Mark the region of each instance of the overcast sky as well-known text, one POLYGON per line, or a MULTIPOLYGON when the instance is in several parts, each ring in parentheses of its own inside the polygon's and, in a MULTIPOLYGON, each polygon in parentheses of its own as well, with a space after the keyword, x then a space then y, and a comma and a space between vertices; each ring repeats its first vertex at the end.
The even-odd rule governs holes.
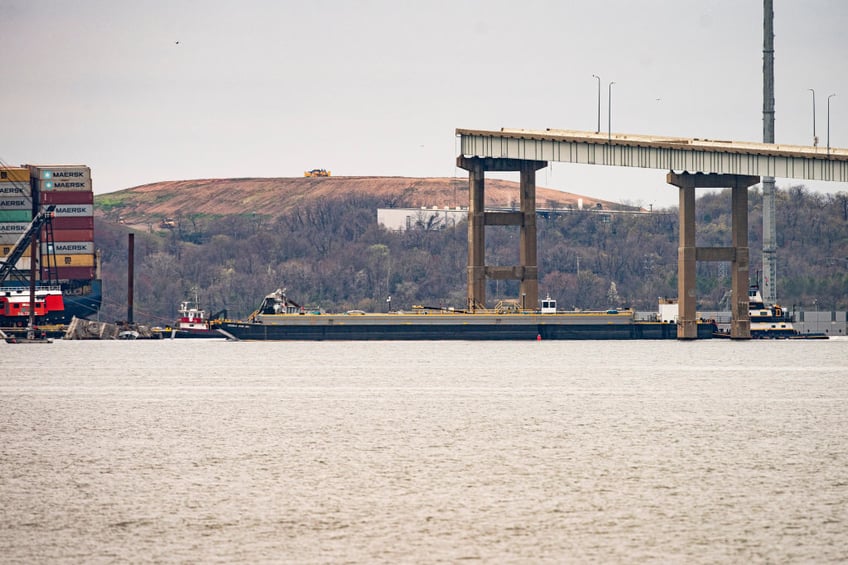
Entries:
MULTIPOLYGON (((612 80, 612 131, 746 141, 762 141, 762 0, 432 0, 428 1, 376 0, 350 1, 322 0, 0 0, 0 57, 4 79, 0 94, 0 159, 5 163, 81 163, 91 166, 96 194, 158 181, 197 178, 301 176, 306 169, 327 168, 335 175, 366 175, 467 177, 455 167, 456 129, 557 128, 594 131, 597 124, 597 74, 602 78, 602 130, 606 131, 608 83, 612 80)), ((826 145, 828 94, 837 93, 830 106, 830 145, 848 147, 848 0, 775 0, 776 142, 812 145, 813 117, 811 87, 816 91, 816 132, 826 145)), ((663 171, 555 164, 538 172, 537 185, 618 201, 663 207, 677 204, 677 189, 666 185, 663 171)), ((807 184, 816 190, 846 191, 845 184, 807 184)), ((777 179, 781 188, 799 182, 777 179)))

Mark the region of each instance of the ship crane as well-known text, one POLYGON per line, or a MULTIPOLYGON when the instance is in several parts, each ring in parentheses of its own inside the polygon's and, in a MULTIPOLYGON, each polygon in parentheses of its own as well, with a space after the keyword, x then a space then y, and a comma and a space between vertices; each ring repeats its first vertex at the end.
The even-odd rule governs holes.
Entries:
POLYGON ((4 282, 16 269, 15 266, 33 240, 44 226, 52 221, 54 215, 55 205, 49 205, 47 208, 35 216, 28 226, 26 230, 20 237, 4 261, 0 261, 0 283, 4 282))
MULTIPOLYGON (((21 235, 4 261, 0 262, 0 285, 14 273, 21 278, 16 266, 29 245, 32 249, 32 255, 30 259, 29 298, 25 303, 20 289, 5 290, 0 300, 0 309, 3 321, 7 321, 26 316, 28 320, 25 339, 20 340, 14 335, 9 336, 0 331, 7 343, 53 343, 43 332, 41 336, 36 336, 36 316, 48 316, 49 312, 64 310, 61 290, 48 288, 41 291, 41 302, 37 301, 36 282, 36 263, 41 231, 46 230, 48 249, 48 259, 47 263, 48 278, 51 277, 50 257, 54 257, 52 246, 52 222, 56 205, 50 205, 35 216, 21 235)), ((55 268, 55 258, 52 262, 55 268)))

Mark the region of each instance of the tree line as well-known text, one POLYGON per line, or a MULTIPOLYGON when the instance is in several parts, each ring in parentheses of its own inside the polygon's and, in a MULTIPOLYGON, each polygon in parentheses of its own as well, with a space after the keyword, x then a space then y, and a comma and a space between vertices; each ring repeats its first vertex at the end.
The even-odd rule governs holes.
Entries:
MULTIPOLYGON (((161 325, 175 320, 178 303, 196 295, 207 312, 226 309, 231 318, 244 318, 254 310, 265 294, 285 286, 290 297, 307 308, 327 311, 408 309, 415 305, 464 307, 466 301, 467 223, 445 226, 424 223, 404 232, 391 232, 376 223, 376 208, 399 204, 363 194, 296 207, 274 221, 252 212, 238 215, 177 217, 171 230, 135 233, 134 320, 161 325)), ((560 309, 600 309, 629 307, 645 311, 656 310, 658 297, 677 297, 678 220, 676 207, 637 215, 577 211, 537 218, 540 295, 557 299, 560 309)), ((781 304, 809 309, 848 310, 848 193, 820 194, 799 186, 777 191, 778 269, 777 291, 781 304)), ((124 320, 127 312, 127 227, 98 220, 96 227, 96 244, 101 251, 104 298, 101 320, 124 320)), ((730 246, 730 190, 703 194, 697 201, 697 246, 730 246)), ((730 270, 728 263, 697 263, 698 308, 702 310, 729 310, 730 270)), ((518 263, 518 227, 486 227, 486 262, 490 265, 513 265, 518 263)), ((762 195, 758 189, 749 190, 749 234, 752 278, 761 264, 762 195)), ((487 290, 490 306, 500 299, 518 297, 517 281, 489 281, 487 290)))

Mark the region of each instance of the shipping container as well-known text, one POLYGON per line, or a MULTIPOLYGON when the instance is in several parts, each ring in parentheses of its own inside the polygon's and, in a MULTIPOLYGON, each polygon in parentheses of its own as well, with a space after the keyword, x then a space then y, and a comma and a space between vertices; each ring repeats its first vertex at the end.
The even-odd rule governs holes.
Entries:
POLYGON ((93 230, 93 216, 77 217, 63 217, 54 217, 52 222, 54 233, 59 230, 93 230))
MULTIPOLYGON (((4 259, 10 254, 14 246, 14 243, 0 243, 0 256, 4 259)), ((22 256, 25 257, 29 257, 31 252, 31 246, 28 245, 25 249, 22 256)))
POLYGON ((19 236, 25 232, 29 226, 30 222, 9 222, 7 223, 0 223, 0 236, 7 235, 12 235, 19 236))
POLYGON ((91 181, 90 168, 84 165, 28 165, 30 173, 30 177, 40 181, 49 180, 66 180, 91 181))
MULTIPOLYGON (((42 254, 41 261, 42 268, 53 267, 65 268, 78 267, 95 267, 95 257, 92 252, 87 254, 73 254, 61 255, 57 254, 52 258, 42 254)), ((30 270, 30 253, 28 249, 24 256, 18 259, 16 266, 19 270, 30 270)))
POLYGON ((75 229, 59 230, 54 229, 53 234, 53 242, 94 242, 94 234, 93 229, 73 230, 75 229))
MULTIPOLYGON (((55 255, 55 266, 63 268, 74 267, 94 267, 94 255, 90 253, 88 254, 60 255, 55 255)), ((43 261, 45 267, 48 262, 46 258, 43 261)))
MULTIPOLYGON (((91 280, 96 278, 96 269, 93 267, 60 267, 54 269, 55 273, 53 273, 54 277, 61 281, 62 280, 91 280)), ((50 274, 47 269, 41 269, 41 280, 47 280, 50 278, 50 274)))
MULTIPOLYGON (((93 205, 89 204, 54 204, 55 207, 54 212, 54 219, 62 217, 93 217, 93 205)), ((42 206, 42 210, 46 209, 46 205, 42 206)))
POLYGON ((92 191, 92 184, 90 179, 80 180, 82 179, 68 179, 62 178, 60 179, 38 181, 37 186, 38 191, 40 194, 54 191, 92 191))
POLYGON ((16 268, 20 271, 29 272, 31 268, 31 264, 30 257, 26 256, 19 259, 16 264, 16 268))
POLYGON ((0 209, 0 224, 9 223, 17 223, 19 222, 28 223, 32 221, 32 214, 31 210, 23 209, 13 209, 9 210, 5 209, 0 209))
POLYGON ((0 182, 24 182, 28 183, 30 178, 31 174, 28 168, 12 167, 4 167, 0 169, 0 182))
POLYGON ((94 243, 90 241, 70 242, 65 242, 55 241, 51 244, 43 243, 41 252, 45 254, 49 253, 52 247, 53 252, 58 255, 89 254, 94 254, 94 243))
MULTIPOLYGON (((52 246, 54 250, 54 257, 58 266, 94 266, 94 246, 93 242, 54 242, 52 246), (87 256, 89 259, 74 259, 69 262, 64 258, 70 256, 76 257, 81 256, 87 256)), ((4 260, 11 252, 14 244, 0 244, 0 259, 4 260)), ((51 245, 44 243, 41 248, 41 254, 46 264, 47 258, 51 245)), ((31 255, 31 246, 27 246, 21 256, 28 257, 31 255)))
POLYGON ((32 202, 31 198, 22 196, 6 196, 0 195, 0 210, 27 210, 31 212, 32 208, 32 202))
POLYGON ((91 191, 55 191, 53 192, 44 192, 39 194, 39 201, 41 205, 56 204, 74 204, 93 205, 94 199, 94 193, 91 191))
POLYGON ((29 182, 14 182, 0 181, 0 198, 13 197, 20 197, 31 198, 31 188, 29 182))

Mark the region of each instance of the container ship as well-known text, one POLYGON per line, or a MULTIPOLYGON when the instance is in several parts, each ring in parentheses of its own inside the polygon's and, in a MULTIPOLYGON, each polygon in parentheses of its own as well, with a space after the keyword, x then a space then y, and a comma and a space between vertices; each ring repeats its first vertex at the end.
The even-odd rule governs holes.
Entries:
MULTIPOLYGON (((637 320, 633 310, 613 310, 594 312, 562 312, 557 310, 556 301, 549 298, 542 300, 540 310, 520 310, 515 303, 501 304, 491 311, 469 313, 452 309, 416 307, 411 311, 373 314, 353 310, 342 314, 327 314, 307 311, 286 296, 284 289, 279 289, 265 297, 260 307, 245 321, 223 321, 217 330, 230 339, 266 341, 281 340, 305 340, 310 341, 335 340, 575 340, 677 339, 677 324, 673 322, 637 320)), ((705 320, 698 323, 698 339, 712 338, 716 329, 716 322, 705 320)))
POLYGON ((35 310, 40 324, 67 324, 73 317, 88 318, 98 313, 102 299, 99 255, 94 245, 93 194, 90 168, 83 165, 23 165, 19 167, 0 167, 0 260, 5 274, 0 282, 0 327, 19 327, 25 325, 28 316, 30 281, 34 275, 37 291, 35 310), (26 245, 12 257, 12 253, 39 214, 51 208, 50 220, 39 228, 34 236, 38 242, 36 248, 26 245), (40 299, 41 295, 53 298, 49 300, 40 299), (54 299, 60 291, 62 300, 54 299))

